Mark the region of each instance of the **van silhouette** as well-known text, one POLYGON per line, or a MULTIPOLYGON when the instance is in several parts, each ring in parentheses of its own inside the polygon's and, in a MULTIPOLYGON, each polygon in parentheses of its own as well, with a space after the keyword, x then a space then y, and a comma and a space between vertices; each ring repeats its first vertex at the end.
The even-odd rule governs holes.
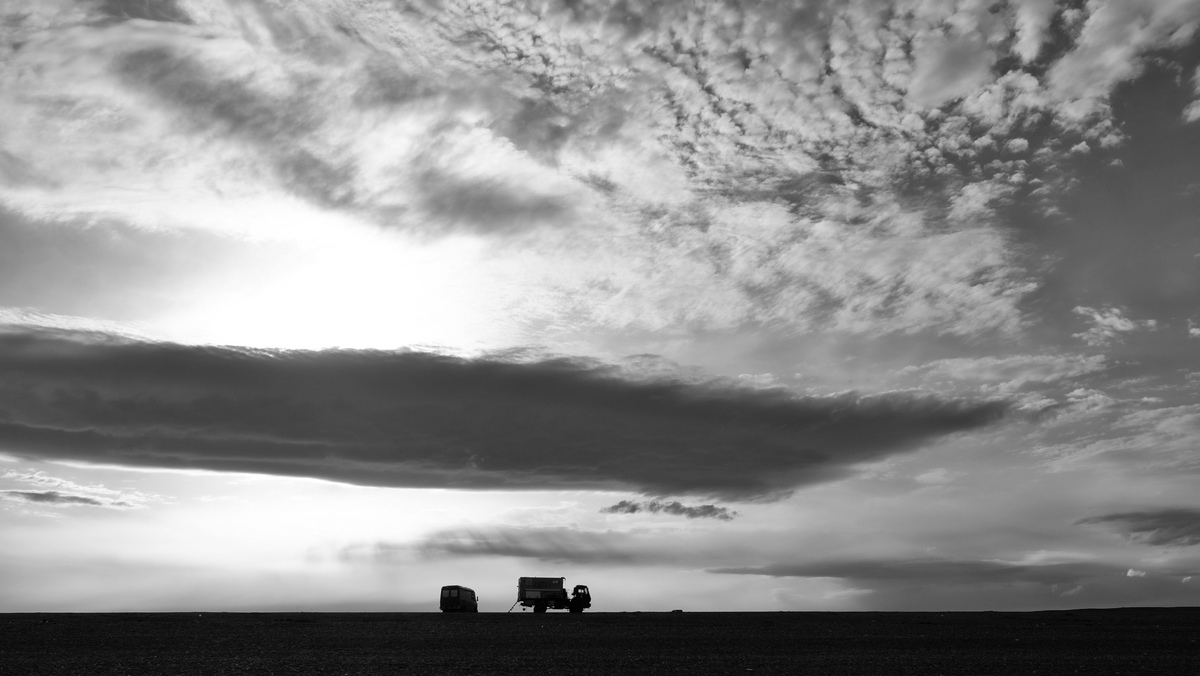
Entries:
POLYGON ((473 589, 457 585, 451 585, 441 587, 440 606, 441 612, 463 612, 478 613, 478 598, 473 589))

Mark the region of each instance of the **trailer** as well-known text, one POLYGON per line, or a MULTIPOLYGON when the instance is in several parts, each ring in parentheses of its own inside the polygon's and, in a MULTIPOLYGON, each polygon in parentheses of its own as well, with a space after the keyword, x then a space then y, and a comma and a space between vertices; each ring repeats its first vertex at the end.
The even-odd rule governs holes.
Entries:
POLYGON ((591 605, 591 596, 587 585, 575 585, 569 596, 564 585, 565 577, 520 577, 518 583, 518 592, 517 603, 525 607, 532 607, 535 613, 543 613, 550 609, 566 609, 571 613, 580 613, 591 605))

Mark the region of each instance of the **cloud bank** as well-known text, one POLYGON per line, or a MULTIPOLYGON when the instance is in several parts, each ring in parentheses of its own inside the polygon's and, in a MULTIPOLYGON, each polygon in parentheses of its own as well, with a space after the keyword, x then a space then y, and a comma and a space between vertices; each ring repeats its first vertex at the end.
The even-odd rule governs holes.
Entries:
POLYGON ((1079 520, 1077 524, 1108 526, 1129 540, 1142 544, 1154 546, 1185 547, 1200 544, 1200 509, 1177 508, 1148 511, 1115 513, 1100 515, 1079 520))
POLYGON ((1191 605, 1200 600, 1200 593, 1180 583, 1191 573, 1171 569, 1152 573, 1113 563, 1067 561, 1032 564, 1000 560, 919 558, 865 559, 849 558, 773 565, 714 569, 709 572, 742 575, 762 575, 781 578, 829 578, 841 581, 847 588, 841 593, 867 610, 957 610, 1095 607, 1119 607, 1132 604, 1191 605))
POLYGON ((857 464, 912 450, 945 435, 977 429, 1000 420, 1008 408, 1003 402, 947 399, 905 392, 868 396, 799 397, 782 391, 754 390, 721 382, 691 383, 674 380, 632 379, 614 367, 564 359, 529 362, 455 358, 422 352, 250 350, 138 342, 111 336, 44 330, 8 330, 0 333, 0 448, 15 455, 150 467, 196 468, 314 477, 372 485, 477 488, 622 488, 660 495, 698 494, 740 499, 777 497, 798 487, 848 476, 857 464))

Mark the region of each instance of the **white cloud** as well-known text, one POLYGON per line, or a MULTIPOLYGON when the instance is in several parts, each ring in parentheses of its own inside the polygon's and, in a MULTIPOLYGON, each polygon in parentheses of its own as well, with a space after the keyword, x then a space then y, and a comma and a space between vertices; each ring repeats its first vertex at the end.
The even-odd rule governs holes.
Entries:
POLYGON ((1116 400, 1096 391, 1076 390, 1068 395, 1069 405, 1058 411, 1043 431, 1052 439, 1066 434, 1070 440, 1032 448, 1034 453, 1048 458, 1047 467, 1054 471, 1081 469, 1103 465, 1111 470, 1126 468, 1143 473, 1168 474, 1200 470, 1194 450, 1200 442, 1200 407, 1193 405, 1167 406, 1153 400, 1116 400))
POLYGON ((1105 99, 1115 84, 1138 74, 1143 65, 1138 55, 1142 50, 1170 45, 1181 46, 1190 36, 1189 32, 1181 29, 1200 19, 1200 3, 1195 0, 1116 0, 1104 2, 1094 0, 1085 6, 1088 14, 1075 47, 1053 66, 1049 74, 1051 88, 1055 95, 1067 103, 1062 110, 1067 115, 1078 119, 1104 111, 1105 99))
POLYGON ((952 483, 965 474, 962 472, 940 467, 922 473, 915 476, 914 480, 921 484, 932 485, 943 485, 952 483))
POLYGON ((1148 574, 1146 571, 1138 570, 1131 568, 1126 573, 1126 577, 1144 577, 1148 574))
POLYGON ((1031 62, 1035 60, 1040 52, 1045 38, 1045 34, 1055 11, 1055 0, 1020 0, 1017 4, 1017 17, 1016 17, 1018 40, 1014 49, 1025 62, 1031 62))
POLYGON ((1074 307, 1074 312, 1089 319, 1093 325, 1086 332, 1074 334, 1075 337, 1080 339, 1092 346, 1104 346, 1116 340, 1120 335, 1140 331, 1149 331, 1157 328, 1157 320, 1133 320, 1125 317, 1121 309, 1112 307, 1098 309, 1084 306, 1074 307))
POLYGON ((983 3, 904 2, 905 11, 882 15, 872 3, 641 5, 445 2, 438 7, 312 2, 269 6, 196 0, 177 7, 192 21, 103 21, 73 4, 46 4, 3 30, 22 47, 0 69, 4 185, 0 202, 43 219, 114 217, 149 228, 206 227, 240 237, 319 238, 367 224, 437 237, 455 234, 494 239, 521 249, 494 285, 510 284, 516 306, 504 310, 545 338, 597 330, 725 329, 768 322, 798 333, 824 329, 865 333, 929 331, 957 335, 1020 330, 1020 302, 1032 289, 1005 234, 994 229, 995 211, 1027 183, 1051 197, 1070 183, 1056 174, 1059 157, 1085 142, 1098 147, 1121 142, 1102 104, 1115 83, 1139 71, 1143 53, 1195 17, 1195 1, 1100 3, 1061 16, 1081 29, 1045 82, 1021 68, 991 72, 1007 49, 1026 63, 1040 58, 1055 6, 1044 0, 1025 0, 996 13, 983 3), (1054 131, 1045 139, 1019 133, 1020 124, 1041 115, 1054 131), (1078 103, 1096 114, 1080 122, 1078 103), (1142 27, 1127 31, 1115 16, 1142 27))
POLYGON ((1200 119, 1200 67, 1198 67, 1191 79, 1193 90, 1196 97, 1185 109, 1183 113, 1183 118, 1185 122, 1194 122, 1200 119))
POLYGON ((930 37, 926 43, 917 48, 915 59, 915 70, 908 94, 911 100, 918 105, 926 107, 937 107, 948 100, 963 96, 986 81, 994 55, 978 38, 939 39, 930 37))
POLYGON ((1029 384, 1040 383, 1052 383, 1102 371, 1106 366, 1106 358, 1100 355, 1089 356, 1073 354, 1058 355, 1016 355, 1001 357, 959 358, 939 360, 916 367, 907 367, 904 372, 921 374, 926 380, 949 379, 961 381, 976 381, 986 385, 993 385, 999 392, 1013 392, 1029 384))

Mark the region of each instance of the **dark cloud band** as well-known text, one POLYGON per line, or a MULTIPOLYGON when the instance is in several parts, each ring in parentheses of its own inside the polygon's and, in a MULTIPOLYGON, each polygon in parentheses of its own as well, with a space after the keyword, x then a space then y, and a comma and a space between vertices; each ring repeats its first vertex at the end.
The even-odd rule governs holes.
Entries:
POLYGON ((41 504, 72 505, 103 506, 104 502, 90 497, 67 494, 56 491, 27 491, 5 490, 0 492, 0 498, 4 498, 21 501, 41 504))
POLYGON ((601 509, 600 513, 615 514, 632 514, 641 512, 654 513, 662 513, 681 516, 691 519, 700 518, 709 518, 728 521, 733 519, 739 514, 726 508, 708 504, 704 505, 688 506, 676 501, 670 502, 655 500, 640 502, 623 500, 615 504, 601 509))
POLYGON ((854 465, 913 449, 942 435, 979 428, 998 420, 1007 410, 1005 403, 950 400, 907 393, 872 396, 803 397, 714 383, 632 380, 607 367, 562 358, 528 363, 486 359, 460 359, 430 353, 341 350, 319 351, 254 350, 133 342, 103 336, 19 330, 0 333, 0 449, 19 455, 138 466, 207 469, 314 477, 368 485, 479 488, 616 488, 660 495, 706 495, 736 499, 770 499, 802 486, 845 477, 854 465))
POLYGON ((1129 540, 1151 546, 1191 546, 1200 544, 1200 509, 1183 508, 1147 511, 1114 513, 1085 518, 1075 523, 1083 525, 1099 525, 1108 526, 1116 530, 1129 540))

